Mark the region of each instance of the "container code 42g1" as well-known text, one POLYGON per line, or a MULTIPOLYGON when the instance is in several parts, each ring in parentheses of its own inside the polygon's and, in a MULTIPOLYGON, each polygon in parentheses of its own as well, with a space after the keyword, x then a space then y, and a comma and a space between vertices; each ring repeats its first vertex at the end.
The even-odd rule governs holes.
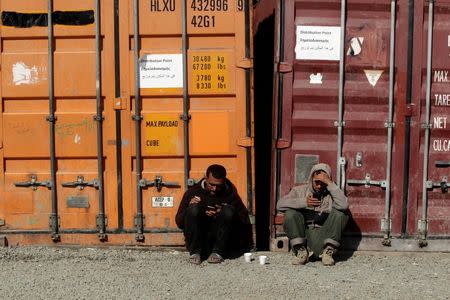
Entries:
MULTIPOLYGON (((191 9, 195 12, 203 13, 214 12, 229 12, 229 0, 191 0, 191 9)), ((191 21, 191 26, 198 28, 206 28, 215 27, 216 23, 216 17, 213 15, 205 15, 193 14, 191 21)), ((244 0, 236 0, 236 11, 244 11, 244 0)))

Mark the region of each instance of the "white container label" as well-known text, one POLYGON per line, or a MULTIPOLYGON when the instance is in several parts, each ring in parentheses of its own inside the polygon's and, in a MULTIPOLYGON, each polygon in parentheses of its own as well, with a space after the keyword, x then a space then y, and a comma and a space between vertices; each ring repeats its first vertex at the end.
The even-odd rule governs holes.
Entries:
POLYGON ((174 198, 171 196, 159 196, 157 197, 152 197, 152 207, 173 207, 174 205, 174 198))
POLYGON ((183 73, 182 54, 147 54, 140 59, 140 88, 183 88, 183 73))
POLYGON ((340 60, 340 53, 341 49, 340 40, 340 35, 341 31, 340 27, 328 26, 297 26, 296 31, 296 44, 295 51, 297 60, 340 60))

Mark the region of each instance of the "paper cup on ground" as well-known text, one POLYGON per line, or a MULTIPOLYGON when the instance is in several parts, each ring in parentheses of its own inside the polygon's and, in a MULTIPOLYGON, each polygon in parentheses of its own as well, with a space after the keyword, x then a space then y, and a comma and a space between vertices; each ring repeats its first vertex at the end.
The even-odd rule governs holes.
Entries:
POLYGON ((244 258, 245 262, 249 263, 250 261, 251 263, 252 257, 252 253, 244 253, 244 258))
POLYGON ((259 256, 259 262, 261 265, 265 265, 268 261, 268 257, 263 255, 259 256))

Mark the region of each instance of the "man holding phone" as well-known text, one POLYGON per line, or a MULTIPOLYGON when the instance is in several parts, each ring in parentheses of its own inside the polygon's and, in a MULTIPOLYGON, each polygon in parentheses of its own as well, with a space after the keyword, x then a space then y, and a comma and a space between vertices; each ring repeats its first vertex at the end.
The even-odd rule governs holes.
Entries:
POLYGON ((248 212, 236 190, 235 186, 226 177, 226 170, 222 165, 213 164, 207 168, 205 177, 197 184, 185 192, 179 207, 176 217, 176 222, 178 227, 183 230, 187 248, 190 253, 189 261, 194 264, 201 264, 203 257, 207 257, 208 263, 221 263, 224 257, 234 251, 247 250, 238 248, 248 248, 252 246, 252 229, 249 219, 248 212))
POLYGON ((333 255, 337 252, 337 249, 340 245, 341 236, 349 218, 346 212, 348 208, 348 200, 344 193, 331 179, 331 169, 328 164, 320 163, 313 166, 311 170, 308 183, 293 187, 289 193, 278 201, 277 206, 277 210, 285 212, 284 223, 284 229, 290 241, 291 248, 294 255, 293 264, 298 265, 304 265, 312 255, 317 258, 321 258, 324 265, 329 266, 334 265, 333 255))

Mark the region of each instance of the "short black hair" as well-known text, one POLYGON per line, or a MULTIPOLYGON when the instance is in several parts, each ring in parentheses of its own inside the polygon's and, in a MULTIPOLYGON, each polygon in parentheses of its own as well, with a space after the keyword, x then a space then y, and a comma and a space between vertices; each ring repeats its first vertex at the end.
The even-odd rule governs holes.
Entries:
POLYGON ((217 164, 213 164, 208 167, 206 171, 206 176, 208 177, 210 173, 214 178, 219 179, 225 179, 226 177, 226 168, 221 165, 217 164))

